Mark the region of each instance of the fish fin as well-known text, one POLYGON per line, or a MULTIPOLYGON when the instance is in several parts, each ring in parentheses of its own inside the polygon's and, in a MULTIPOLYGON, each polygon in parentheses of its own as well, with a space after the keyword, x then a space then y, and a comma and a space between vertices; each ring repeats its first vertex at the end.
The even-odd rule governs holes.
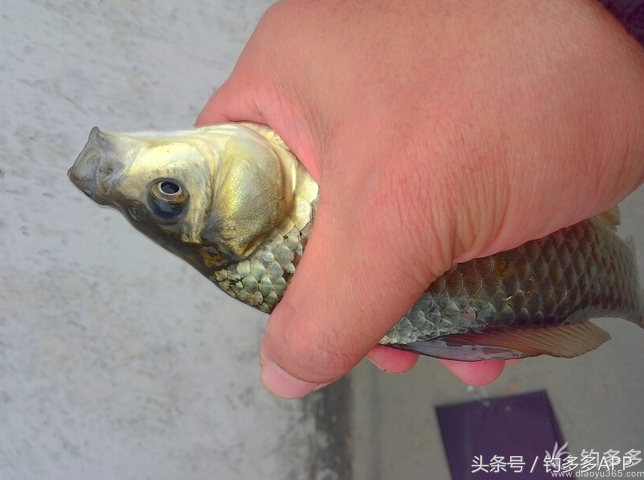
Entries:
POLYGON ((466 361, 472 361, 496 359, 503 360, 536 356, 543 354, 559 357, 574 357, 595 349, 611 338, 606 331, 588 321, 578 323, 534 328, 502 328, 489 330, 481 333, 465 333, 448 335, 427 341, 420 341, 404 345, 391 345, 399 348, 430 356, 447 359, 466 361))
POLYGON ((617 231, 617 226, 621 225, 621 217, 619 209, 617 205, 608 210, 594 217, 597 220, 612 231, 615 232, 617 231))

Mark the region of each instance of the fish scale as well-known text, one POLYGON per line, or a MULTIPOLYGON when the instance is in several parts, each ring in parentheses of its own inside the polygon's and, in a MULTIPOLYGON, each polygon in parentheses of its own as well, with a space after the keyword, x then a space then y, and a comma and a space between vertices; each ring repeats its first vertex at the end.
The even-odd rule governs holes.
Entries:
POLYGON ((604 315, 623 315, 634 321, 638 320, 637 312, 642 310, 637 271, 630 248, 626 243, 611 241, 614 234, 597 221, 590 219, 558 231, 542 239, 529 242, 512 250, 456 265, 432 284, 401 322, 392 328, 383 340, 385 344, 411 343, 451 334, 483 330, 487 328, 503 328, 528 325, 532 328, 549 324, 570 323, 604 315))
MULTIPOLYGON (((302 256, 309 234, 311 226, 310 222, 301 229, 293 226, 287 234, 276 232, 255 252, 247 259, 217 271, 209 277, 214 282, 227 294, 241 301, 266 313, 270 313, 282 297, 302 256)), ((313 201, 312 208, 313 212, 318 201, 313 201)))
MULTIPOLYGON (((274 131, 257 124, 223 124, 176 132, 105 133, 93 128, 86 146, 68 173, 73 183, 95 202, 118 209, 137 229, 168 250, 186 260, 229 295, 269 314, 283 297, 303 255, 317 208, 318 186, 274 131)), ((456 265, 430 285, 404 317, 384 336, 379 343, 438 357, 466 360, 518 358, 543 354, 571 357, 593 350, 610 337, 587 319, 600 316, 620 317, 644 327, 644 309, 633 248, 614 233, 619 213, 612 211, 568 227, 508 251, 456 265)))

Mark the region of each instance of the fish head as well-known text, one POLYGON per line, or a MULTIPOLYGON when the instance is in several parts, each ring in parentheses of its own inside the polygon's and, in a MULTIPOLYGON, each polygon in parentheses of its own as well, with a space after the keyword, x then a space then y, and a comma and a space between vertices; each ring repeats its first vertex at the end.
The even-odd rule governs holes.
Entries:
POLYGON ((86 195, 99 204, 119 210, 133 226, 160 245, 183 258, 206 275, 248 256, 286 217, 292 203, 297 161, 290 151, 277 142, 272 142, 259 132, 242 124, 221 124, 216 126, 171 132, 113 133, 92 129, 87 144, 68 173, 70 180, 86 195))

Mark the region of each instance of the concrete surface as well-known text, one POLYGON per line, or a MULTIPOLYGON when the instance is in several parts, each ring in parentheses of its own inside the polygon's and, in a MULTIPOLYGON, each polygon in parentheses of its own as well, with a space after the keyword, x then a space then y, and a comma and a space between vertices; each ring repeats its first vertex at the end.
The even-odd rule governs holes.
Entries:
MULTIPOLYGON (((0 10, 0 479, 154 478, 211 479, 449 479, 434 410, 435 405, 472 400, 486 391, 470 392, 432 359, 422 359, 410 374, 389 377, 365 362, 340 384, 296 403, 272 398, 260 387, 256 356, 266 317, 227 298, 200 275, 138 234, 115 212, 97 208, 71 185, 64 174, 80 151, 92 126, 117 130, 185 127, 190 125, 214 88, 223 81, 269 0, 193 0, 114 0, 98 2, 6 0, 0 10)), ((596 351, 573 360, 531 359, 507 368, 501 379, 486 389, 493 396, 546 388, 571 451, 643 450, 644 332, 621 320, 600 321, 614 339, 596 351)), ((622 235, 633 235, 640 254, 640 271, 644 272, 644 188, 624 202, 622 235)))
POLYGON ((115 130, 189 127, 214 88, 224 80, 269 1, 240 1, 118 0, 98 2, 8 0, 0 6, 0 339, 0 479, 163 478, 199 479, 312 478, 326 471, 333 478, 347 469, 324 453, 334 441, 318 423, 328 418, 317 408, 318 402, 350 404, 339 389, 294 403, 271 397, 259 384, 257 354, 266 316, 227 298, 196 272, 134 231, 116 212, 97 208, 70 184, 65 173, 84 144, 92 125, 115 130))

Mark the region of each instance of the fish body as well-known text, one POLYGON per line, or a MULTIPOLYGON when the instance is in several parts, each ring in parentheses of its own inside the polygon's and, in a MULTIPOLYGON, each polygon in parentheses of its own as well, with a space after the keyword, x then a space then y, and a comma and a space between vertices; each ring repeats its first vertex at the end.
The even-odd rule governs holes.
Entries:
MULTIPOLYGON (((73 183, 95 202, 118 209, 139 231, 185 260, 232 297, 269 314, 282 297, 303 254, 317 208, 318 186, 276 133, 269 128, 251 123, 230 123, 174 132, 104 133, 94 127, 87 144, 68 173, 73 183)), ((644 302, 639 284, 633 248, 615 234, 616 211, 604 216, 591 218, 506 252, 455 265, 429 287, 404 317, 379 343, 432 356, 464 360, 520 358, 542 354, 570 357, 594 349, 610 337, 587 319, 597 317, 620 317, 643 326, 644 302)))

